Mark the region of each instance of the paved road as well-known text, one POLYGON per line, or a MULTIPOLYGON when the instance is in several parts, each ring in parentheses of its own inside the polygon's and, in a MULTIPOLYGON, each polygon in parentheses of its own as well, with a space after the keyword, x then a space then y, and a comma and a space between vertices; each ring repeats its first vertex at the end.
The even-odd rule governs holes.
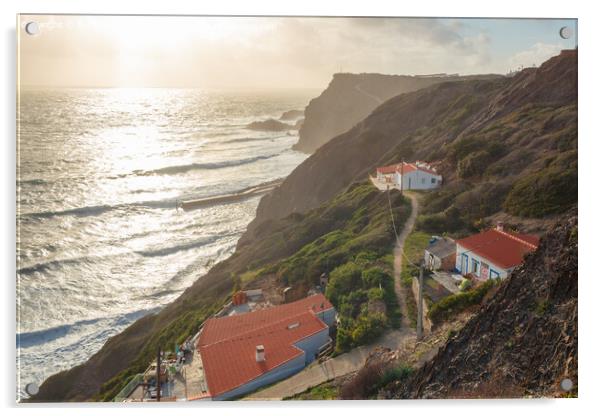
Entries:
POLYGON ((407 196, 412 200, 412 212, 398 238, 394 248, 394 258, 395 288, 402 311, 402 325, 400 330, 390 330, 372 344, 356 348, 348 352, 327 360, 321 363, 315 362, 295 375, 267 388, 248 396, 243 400, 279 400, 302 392, 312 387, 333 379, 359 370, 363 366, 368 355, 374 348, 379 346, 397 349, 406 345, 416 342, 416 332, 410 327, 407 315, 406 301, 401 286, 401 253, 405 240, 412 230, 417 216, 418 206, 416 197, 408 192, 407 196))

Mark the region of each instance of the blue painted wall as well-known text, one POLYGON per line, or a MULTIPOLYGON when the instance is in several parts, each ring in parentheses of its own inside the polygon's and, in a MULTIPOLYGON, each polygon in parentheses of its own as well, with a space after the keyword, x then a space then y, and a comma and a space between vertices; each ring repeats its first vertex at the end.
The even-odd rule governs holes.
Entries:
POLYGON ((320 348, 329 341, 329 328, 325 328, 318 333, 312 336, 306 338, 302 340, 295 344, 299 348, 305 351, 305 363, 308 364, 315 360, 315 356, 316 356, 320 348))

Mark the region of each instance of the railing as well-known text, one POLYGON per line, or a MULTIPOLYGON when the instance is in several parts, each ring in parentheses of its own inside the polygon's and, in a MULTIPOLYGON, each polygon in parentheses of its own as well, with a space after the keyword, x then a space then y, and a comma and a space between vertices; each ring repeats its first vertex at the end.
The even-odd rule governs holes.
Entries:
POLYGON ((133 377, 123 389, 114 397, 113 402, 122 402, 129 397, 129 396, 135 389, 139 384, 143 382, 143 374, 139 373, 133 377))

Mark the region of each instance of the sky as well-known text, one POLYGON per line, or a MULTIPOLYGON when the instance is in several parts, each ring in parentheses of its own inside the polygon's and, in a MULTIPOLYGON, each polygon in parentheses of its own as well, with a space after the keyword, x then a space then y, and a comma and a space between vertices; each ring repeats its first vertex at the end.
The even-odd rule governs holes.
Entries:
POLYGON ((521 68, 540 64, 564 49, 577 47, 577 20, 570 19, 344 18, 294 17, 218 17, 21 15, 18 29, 19 81, 21 86, 66 87, 163 87, 221 89, 284 89, 325 88, 335 72, 365 72, 412 75, 438 73, 478 74, 483 73, 507 73, 521 68), (35 35, 27 35, 23 27, 32 20, 39 24, 40 32, 35 35), (570 39, 563 39, 558 32, 564 25, 573 30, 570 39))

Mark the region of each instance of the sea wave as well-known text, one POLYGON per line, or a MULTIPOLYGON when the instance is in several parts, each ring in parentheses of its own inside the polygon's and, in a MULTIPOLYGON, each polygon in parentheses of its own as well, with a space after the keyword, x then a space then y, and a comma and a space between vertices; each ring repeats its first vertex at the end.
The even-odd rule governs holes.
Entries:
MULTIPOLYGON (((132 251, 126 251, 119 253, 115 253, 102 256, 84 256, 53 260, 45 262, 41 262, 33 265, 19 268, 16 273, 21 276, 47 272, 60 269, 66 266, 71 266, 79 264, 88 264, 106 260, 122 256, 131 255, 132 251)), ((186 251, 212 244, 222 239, 227 239, 231 237, 236 237, 240 235, 240 229, 239 232, 215 235, 196 240, 174 245, 144 250, 137 250, 132 252, 144 257, 160 257, 170 255, 182 251, 186 251)))
POLYGON ((65 210, 34 212, 21 214, 21 218, 31 218, 38 219, 49 218, 59 216, 70 216, 83 217, 100 215, 113 210, 134 208, 138 207, 143 208, 147 208, 162 209, 171 208, 175 209, 176 205, 176 199, 170 199, 168 200, 153 200, 111 205, 102 205, 79 207, 65 210))
POLYGON ((280 152, 267 155, 262 155, 249 158, 221 162, 201 163, 195 163, 183 165, 167 166, 167 167, 150 170, 138 170, 133 172, 134 174, 139 176, 162 175, 171 175, 185 173, 195 170, 207 170, 224 168, 229 167, 234 167, 253 163, 262 160, 270 159, 279 156, 280 152))
POLYGON ((145 257, 160 257, 170 255, 181 251, 185 251, 204 246, 225 238, 239 235, 239 233, 231 233, 227 234, 221 234, 203 238, 199 240, 184 243, 171 246, 168 246, 156 249, 144 250, 135 251, 136 253, 145 257))
POLYGON ((24 185, 45 185, 49 183, 49 182, 44 179, 36 178, 38 179, 33 179, 23 180, 17 179, 17 185, 21 186, 24 185))
POLYGON ((38 272, 42 273, 51 270, 57 269, 63 266, 68 265, 72 265, 80 263, 91 260, 91 257, 76 257, 72 258, 59 260, 54 260, 46 262, 42 262, 31 266, 21 268, 17 270, 17 274, 22 275, 30 275, 38 272))
POLYGON ((17 348, 28 348, 53 341, 66 336, 71 333, 78 332, 105 322, 111 326, 120 326, 129 324, 129 323, 151 313, 155 313, 159 311, 161 307, 137 310, 132 312, 109 317, 104 317, 77 321, 71 324, 66 324, 35 331, 20 333, 16 334, 16 344, 17 348))

